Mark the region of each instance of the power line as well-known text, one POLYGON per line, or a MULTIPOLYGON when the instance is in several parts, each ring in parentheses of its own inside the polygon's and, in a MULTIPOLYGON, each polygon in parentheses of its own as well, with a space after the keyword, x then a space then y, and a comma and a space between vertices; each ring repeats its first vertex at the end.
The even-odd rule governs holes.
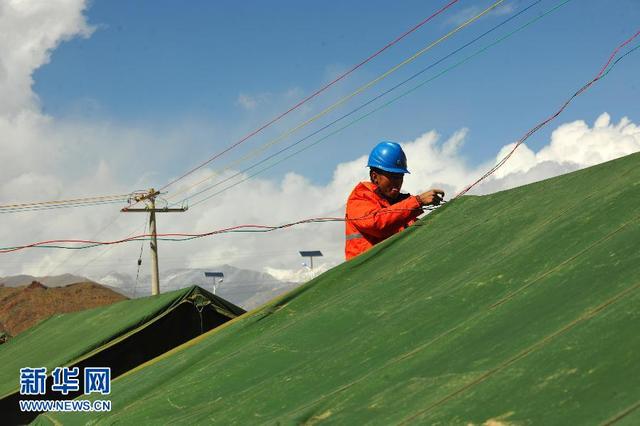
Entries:
MULTIPOLYGON (((297 155, 326 140, 331 137, 385 108, 422 87, 428 83, 435 80, 475 57, 507 39, 555 11, 572 0, 564 0, 564 1, 534 18, 507 34, 443 70, 434 76, 418 84, 370 111, 308 145, 276 161, 239 181, 224 188, 192 204, 192 208, 203 202, 232 188, 297 155)), ((381 97, 405 83, 406 82, 402 82, 370 101, 369 104, 381 97)), ((355 112, 358 108, 321 129, 321 130, 355 112)), ((303 138, 289 147, 295 146, 307 138, 303 138)), ((424 71, 421 71, 406 80, 408 81, 424 71)), ((288 148, 280 151, 269 158, 287 150, 288 148)))
MULTIPOLYGON (((88 265, 94 263, 98 259, 103 256, 108 252, 116 246, 110 246, 103 250, 97 255, 86 262, 79 268, 73 274, 80 274, 81 271, 85 270, 88 265)), ((122 216, 118 215, 94 237, 90 239, 94 239, 100 234, 113 225, 113 224, 122 216)), ((127 238, 135 235, 138 230, 134 229, 124 238, 127 238)), ((145 219, 145 231, 146 229, 146 217, 145 219)))
POLYGON ((0 213, 11 213, 29 211, 36 211, 53 209, 81 207, 94 206, 106 204, 121 204, 139 195, 142 191, 135 191, 128 194, 109 195, 79 198, 26 203, 21 203, 0 205, 0 213))
MULTIPOLYGON (((87 265, 93 263, 99 258, 108 252, 113 246, 107 249, 100 252, 100 253, 83 264, 83 266, 76 270, 73 274, 78 274, 85 269, 87 265)), ((92 240, 97 238, 101 234, 116 223, 121 216, 118 214, 109 222, 90 238, 92 240)), ((54 272, 64 265, 67 264, 72 255, 69 255, 61 262, 55 265, 51 271, 53 273, 54 272)), ((143 191, 135 191, 128 195, 129 198, 141 193, 143 191)), ((135 229, 127 235, 130 236, 135 235, 136 231, 135 229)), ((143 233, 146 229, 146 220, 145 222, 145 228, 143 228, 143 233)), ((47 273, 46 275, 50 275, 51 273, 47 273)))
POLYGON ((308 101, 312 99, 349 75, 398 42, 430 21, 437 16, 445 11, 459 1, 453 0, 431 15, 420 22, 374 53, 339 76, 310 95, 298 102, 297 104, 239 140, 225 149, 179 177, 171 181, 160 189, 161 191, 199 169, 229 151, 271 125, 299 107, 308 101))
POLYGON ((70 203, 76 204, 86 202, 94 202, 109 199, 115 199, 120 200, 128 198, 128 194, 120 194, 116 195, 99 196, 80 198, 72 199, 54 200, 37 202, 0 205, 0 209, 13 208, 22 208, 42 206, 63 204, 70 203))
POLYGON ((59 204, 41 205, 36 205, 29 207, 4 207, 0 208, 0 214, 13 213, 32 211, 37 211, 57 209, 68 208, 86 207, 107 205, 114 204, 121 204, 127 201, 127 196, 116 199, 97 201, 73 202, 67 202, 59 204))
MULTIPOLYGON (((219 234, 234 233, 265 233, 305 224, 335 222, 355 222, 365 220, 383 214, 392 214, 401 211, 406 211, 412 209, 399 209, 388 209, 383 212, 376 212, 358 217, 349 219, 337 217, 320 217, 301 220, 281 225, 244 224, 215 230, 203 233, 173 233, 155 234, 158 240, 167 241, 187 241, 191 240, 219 234)), ((151 240, 154 238, 154 234, 143 234, 111 241, 97 241, 77 239, 59 239, 43 241, 20 246, 8 247, 4 247, 0 248, 0 254, 19 251, 30 248, 62 249, 73 250, 81 250, 99 246, 119 244, 132 241, 151 240), (59 244, 83 244, 76 246, 65 246, 59 244)), ((424 208, 430 210, 430 205, 424 208)))
MULTIPOLYGON (((439 38, 403 61, 388 70, 379 76, 358 88, 353 92, 345 96, 305 121, 288 130, 276 138, 251 150, 250 152, 221 170, 222 171, 229 170, 236 165, 244 162, 260 154, 270 147, 284 140, 289 136, 324 116, 334 110, 341 105, 378 83, 404 66, 412 62, 439 44, 482 17, 503 3, 506 0, 498 0, 482 11, 439 38)), ((214 172, 212 175, 173 194, 170 198, 185 192, 209 179, 219 173, 214 172)))
MULTIPOLYGON (((516 14, 508 18, 479 36, 414 74, 410 77, 392 87, 340 117, 315 131, 282 149, 272 154, 260 161, 238 172, 183 199, 181 202, 185 202, 241 175, 254 168, 279 155, 341 121, 374 102, 399 88, 410 81, 454 55, 525 12, 540 2, 542 0, 537 0, 516 14)), ((241 181, 227 187, 209 197, 204 198, 191 205, 191 208, 241 183, 258 174, 271 168, 285 160, 291 158, 291 155, 278 161, 241 181)), ((312 146, 349 127, 361 119, 358 119, 330 134, 310 146, 312 146)), ((465 62, 461 61, 453 67, 449 68, 428 81, 431 81, 449 71, 458 65, 465 62)), ((412 92, 410 91, 394 99, 394 102, 401 97, 412 92)), ((532 20, 539 20, 548 13, 546 13, 532 20)), ((308 148, 298 151, 294 155, 302 152, 308 148)), ((383 108, 382 107, 371 112, 370 114, 383 108)), ((214 176, 212 174, 207 180, 214 176)), ((526 24, 520 28, 525 28, 526 24)), ((383 105, 385 107, 391 103, 383 105)), ((171 198, 178 194, 173 194, 171 198)))

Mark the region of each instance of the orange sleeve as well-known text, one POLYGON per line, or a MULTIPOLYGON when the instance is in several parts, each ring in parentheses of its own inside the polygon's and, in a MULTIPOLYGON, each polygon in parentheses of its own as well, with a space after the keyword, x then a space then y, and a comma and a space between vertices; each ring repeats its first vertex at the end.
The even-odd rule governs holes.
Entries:
POLYGON ((361 194, 361 195, 350 199, 347 205, 346 215, 356 229, 362 233, 379 238, 386 238, 397 232, 399 227, 403 226, 423 213, 421 206, 415 196, 410 196, 403 200, 397 203, 385 208, 380 207, 377 201, 367 194, 361 194))

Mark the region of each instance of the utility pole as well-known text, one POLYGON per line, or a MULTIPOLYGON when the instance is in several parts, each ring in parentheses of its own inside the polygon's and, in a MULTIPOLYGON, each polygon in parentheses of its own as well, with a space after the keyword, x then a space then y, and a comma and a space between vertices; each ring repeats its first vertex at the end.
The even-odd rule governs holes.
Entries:
POLYGON ((151 273, 152 295, 156 295, 160 293, 159 278, 158 251, 157 238, 156 217, 155 212, 184 212, 188 209, 186 207, 176 208, 164 208, 156 209, 155 200, 160 193, 152 188, 147 193, 135 194, 129 199, 129 203, 145 201, 149 204, 144 208, 132 208, 124 207, 121 212, 150 212, 149 227, 151 238, 150 244, 151 252, 151 273))

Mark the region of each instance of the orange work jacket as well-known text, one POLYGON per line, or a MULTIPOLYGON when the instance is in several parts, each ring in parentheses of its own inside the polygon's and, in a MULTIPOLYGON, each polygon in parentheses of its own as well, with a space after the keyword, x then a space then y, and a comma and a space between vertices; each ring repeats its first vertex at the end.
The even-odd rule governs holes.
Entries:
POLYGON ((399 232, 415 222, 416 218, 423 213, 420 203, 415 196, 407 194, 401 194, 398 202, 392 204, 376 192, 377 186, 370 182, 361 182, 354 189, 348 199, 346 207, 345 248, 345 254, 347 261, 369 249, 374 245, 399 232))

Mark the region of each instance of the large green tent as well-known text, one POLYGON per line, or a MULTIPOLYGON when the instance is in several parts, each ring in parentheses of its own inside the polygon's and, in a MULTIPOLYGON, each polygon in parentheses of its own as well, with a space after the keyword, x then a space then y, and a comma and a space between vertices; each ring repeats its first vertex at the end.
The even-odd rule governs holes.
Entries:
POLYGON ((111 367, 111 375, 115 377, 183 343, 244 313, 242 309, 196 286, 155 296, 119 302, 112 305, 73 313, 55 315, 0 346, 0 411, 3 422, 23 422, 34 416, 28 413, 20 413, 17 401, 26 397, 20 395, 20 369, 26 367, 46 367, 49 373, 56 367, 77 366, 82 368, 88 366, 111 367))
POLYGON ((169 352, 114 380, 110 397, 111 413, 46 413, 37 419, 38 424, 282 424, 305 423, 372 424, 640 424, 640 155, 637 154, 571 174, 487 196, 466 196, 444 206, 411 228, 252 313, 240 317, 169 352))

